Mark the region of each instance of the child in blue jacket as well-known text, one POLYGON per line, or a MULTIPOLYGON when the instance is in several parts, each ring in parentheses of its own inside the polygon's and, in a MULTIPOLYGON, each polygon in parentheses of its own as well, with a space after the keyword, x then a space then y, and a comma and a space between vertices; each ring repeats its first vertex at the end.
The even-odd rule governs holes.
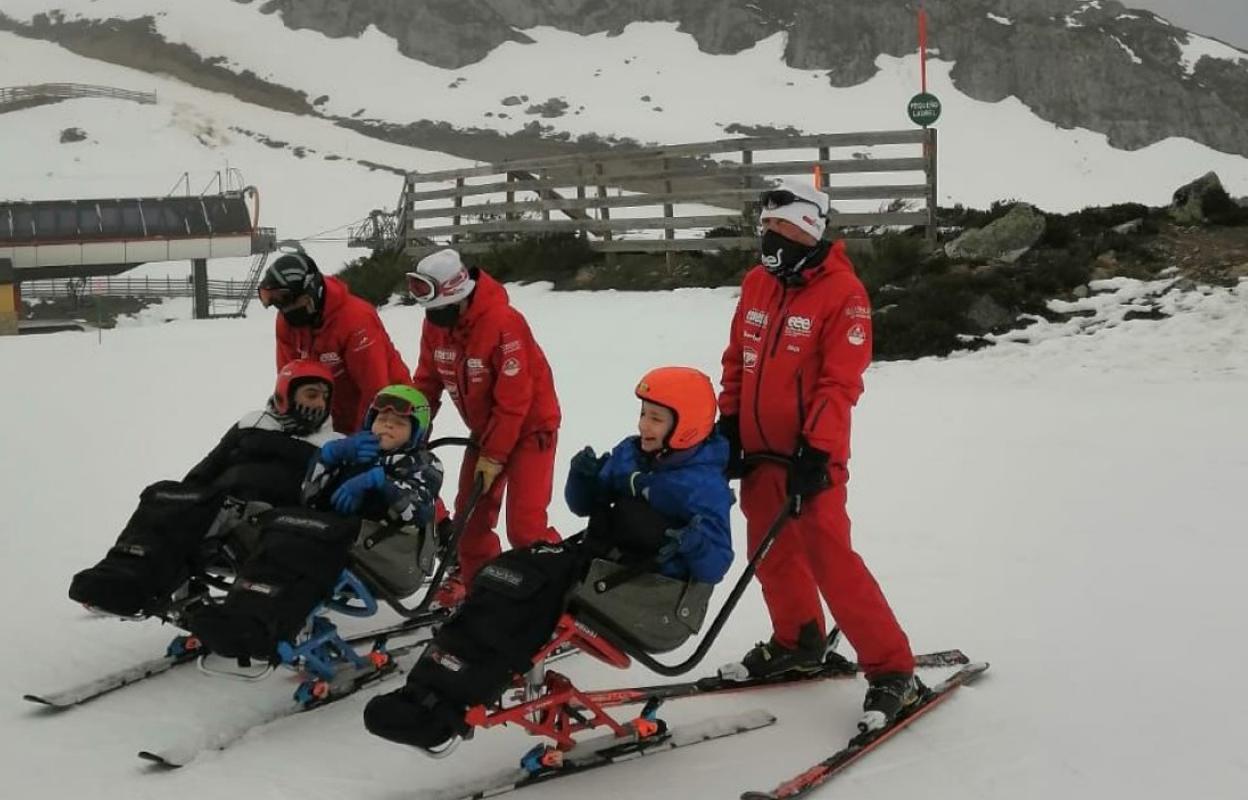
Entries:
POLYGON ((592 558, 618 552, 634 565, 655 564, 664 575, 714 584, 724 578, 733 558, 728 517, 733 498, 723 473, 728 461, 728 442, 714 431, 716 399, 709 377, 687 367, 664 367, 645 374, 635 392, 643 403, 637 432, 600 458, 588 446, 574 457, 564 495, 572 512, 591 519, 586 533, 557 544, 541 544, 504 553, 480 569, 459 612, 440 627, 433 641, 409 673, 404 688, 372 698, 364 712, 365 725, 372 734, 396 742, 437 751, 455 736, 469 732, 464 716, 469 707, 495 702, 518 672, 526 671, 534 654, 549 640, 575 586, 582 580, 592 558))
POLYGON ((641 498, 671 523, 656 552, 660 572, 665 576, 714 584, 723 578, 733 559, 729 515, 733 498, 724 474, 729 449, 726 439, 714 432, 716 406, 713 387, 707 375, 689 367, 664 367, 649 371, 639 383, 636 392, 642 403, 637 434, 624 439, 607 455, 600 457, 588 446, 573 458, 564 496, 571 512, 588 518, 598 509, 625 498, 641 498))

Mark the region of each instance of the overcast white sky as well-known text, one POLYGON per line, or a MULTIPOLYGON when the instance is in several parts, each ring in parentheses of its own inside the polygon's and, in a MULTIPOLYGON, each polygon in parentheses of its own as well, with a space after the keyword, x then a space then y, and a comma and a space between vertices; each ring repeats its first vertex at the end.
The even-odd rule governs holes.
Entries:
POLYGON ((1242 49, 1248 49, 1248 0, 1121 0, 1125 6, 1141 8, 1153 11, 1179 26, 1203 34, 1213 36, 1242 49))

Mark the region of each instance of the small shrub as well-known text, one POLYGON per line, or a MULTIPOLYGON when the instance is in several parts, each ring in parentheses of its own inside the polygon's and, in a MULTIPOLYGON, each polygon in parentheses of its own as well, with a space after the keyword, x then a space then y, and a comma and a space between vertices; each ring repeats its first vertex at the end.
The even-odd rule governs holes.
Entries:
POLYGON ((352 293, 367 300, 375 305, 381 305, 388 301, 394 293, 401 290, 404 284, 404 274, 412 268, 411 261, 401 251, 377 249, 368 256, 357 259, 349 264, 336 275, 345 282, 352 293))

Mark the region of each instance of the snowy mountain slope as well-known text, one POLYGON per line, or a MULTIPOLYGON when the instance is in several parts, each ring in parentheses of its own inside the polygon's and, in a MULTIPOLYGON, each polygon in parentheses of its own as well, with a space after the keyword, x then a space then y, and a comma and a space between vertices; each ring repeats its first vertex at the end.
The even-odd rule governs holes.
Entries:
MULTIPOLYGON (((552 133, 616 135, 654 143, 722 138, 729 125, 795 126, 809 132, 906 128, 905 103, 918 89, 918 56, 877 58, 877 75, 849 89, 830 87, 822 70, 795 69, 784 64, 785 35, 780 32, 734 55, 710 55, 671 23, 633 23, 617 35, 579 35, 547 27, 525 29, 533 44, 503 43, 478 62, 450 71, 402 56, 394 39, 370 26, 357 38, 331 38, 310 30, 289 30, 277 15, 258 13, 259 5, 222 2, 189 4, 151 0, 103 0, 66 10, 66 19, 134 18, 152 14, 156 31, 171 43, 184 44, 239 71, 247 69, 272 82, 304 92, 310 98, 329 97, 317 108, 330 115, 403 123, 427 119, 512 133, 537 121, 552 133), (562 116, 545 118, 532 111, 552 97, 568 104, 562 116), (720 86, 734 87, 730 95, 715 90, 720 86)), ((1112 148, 1104 135, 1081 129, 1063 129, 1042 120, 1013 96, 993 104, 974 100, 952 87, 953 62, 936 60, 928 66, 932 88, 944 100, 940 152, 941 203, 983 206, 1003 198, 1024 199, 1056 212, 1126 200, 1163 205, 1176 187, 1209 170, 1218 171, 1231 194, 1248 194, 1248 159, 1219 152, 1187 140, 1170 139, 1134 152, 1112 148)), ((44 0, 7 0, 5 13, 22 21, 61 4, 44 0)), ((413 153, 404 163, 411 169, 435 169, 436 159, 413 153)), ((1187 57, 1190 61, 1203 52, 1224 56, 1192 38, 1187 57)), ((398 185, 362 210, 392 202, 398 185)))
MULTIPOLYGON (((402 180, 393 172, 360 164, 366 162, 401 169, 414 160, 449 168, 466 162, 443 154, 420 151, 362 136, 321 119, 277 112, 161 77, 77 56, 51 44, 0 32, 0 74, 6 84, 19 85, 48 82, 94 83, 157 93, 157 105, 142 105, 111 99, 78 99, 0 115, 0 170, 5 198, 34 200, 67 197, 160 196, 170 191, 183 173, 189 171, 191 190, 197 193, 207 187, 216 172, 232 166, 260 190, 260 224, 277 228, 280 238, 301 238, 360 219, 373 208, 394 206, 402 180), (88 134, 84 142, 60 143, 59 132, 74 126, 88 134)), ((331 271, 361 252, 345 248, 345 229, 328 233, 337 240, 306 243, 310 251, 331 271)), ((245 276, 248 260, 212 260, 209 273, 215 278, 245 276)), ((187 274, 187 265, 151 265, 130 274, 187 274)))
MULTIPOLYGON (((1248 141, 1241 132, 1248 75, 1232 48, 1213 49, 1217 41, 1194 35, 1146 11, 1133 11, 1112 0, 966 0, 928 6, 931 47, 957 66, 952 76, 958 92, 989 102, 1015 95, 1048 122, 1106 132, 1117 147, 1137 148, 1174 136, 1191 138, 1226 152, 1248 155, 1248 141)), ((832 86, 857 86, 876 74, 878 56, 902 57, 917 51, 915 4, 909 0, 789 0, 783 3, 743 3, 720 0, 636 0, 606 4, 590 0, 424 2, 414 6, 401 0, 268 0, 237 5, 229 17, 243 26, 268 16, 266 44, 282 41, 276 23, 295 31, 313 31, 344 41, 380 31, 406 59, 455 70, 475 65, 505 46, 527 51, 527 60, 544 63, 551 78, 569 70, 566 62, 548 61, 533 30, 551 29, 584 36, 620 33, 636 22, 673 25, 703 53, 732 56, 780 33, 783 37, 782 64, 817 71, 832 86)), ((83 30, 84 22, 112 16, 146 24, 153 19, 173 37, 186 37, 186 18, 202 13, 200 4, 179 12, 168 0, 125 0, 81 6, 46 0, 17 0, 14 13, 28 19, 42 10, 45 35, 62 25, 83 30)), ((707 91, 732 92, 733 83, 717 83, 714 72, 697 72, 707 91)), ((196 48, 208 53, 240 50, 201 36, 196 48)), ((220 39, 244 28, 216 24, 220 39)), ((238 61, 256 61, 250 52, 238 61)))
MULTIPOLYGON (((1129 796, 1143 800, 1240 797, 1246 780, 1237 731, 1248 706, 1232 682, 1248 651, 1242 636, 1242 486, 1248 478, 1243 400, 1248 389, 1248 285, 1182 297, 1187 313, 1162 322, 1126 322, 1082 336, 1049 337, 1036 328, 1034 346, 1010 345, 947 359, 873 366, 856 416, 851 503, 857 545, 878 576, 917 648, 961 647, 994 663, 989 676, 829 786, 819 797, 1045 798, 1129 796)), ((91 618, 63 597, 69 575, 100 557, 124 522, 142 485, 184 470, 240 412, 260 404, 272 378, 270 316, 258 313, 245 320, 132 327, 104 333, 0 340, 6 385, 0 490, 7 525, 0 541, 0 628, 9 656, 0 667, 0 770, 13 797, 46 792, 55 773, 57 794, 102 798, 260 796, 404 798, 509 764, 530 744, 518 731, 486 731, 447 761, 433 762, 364 734, 359 699, 262 730, 241 745, 172 774, 146 774, 133 752, 222 716, 258 692, 284 693, 287 683, 247 687, 184 672, 51 718, 16 699, 24 692, 91 675, 162 647, 170 629, 91 618)), ((556 293, 531 285, 512 290, 554 366, 565 414, 556 482, 561 484, 569 456, 585 443, 606 447, 635 425, 634 380, 657 363, 692 363, 714 374, 734 299, 730 290, 659 293, 556 293)), ((734 797, 742 788, 764 788, 846 737, 864 686, 858 682, 671 704, 672 722, 764 706, 780 718, 771 729, 571 779, 516 797, 734 797)), ((759 594, 753 588, 707 661, 708 668, 737 655, 768 632, 759 594)), ((642 670, 616 672, 582 658, 563 665, 576 678, 597 687, 656 681, 642 670)), ((419 311, 393 307, 382 318, 410 362, 416 353, 419 311)), ((570 533, 576 523, 556 499, 551 520, 570 533)), ((460 430, 440 419, 439 434, 460 430)))

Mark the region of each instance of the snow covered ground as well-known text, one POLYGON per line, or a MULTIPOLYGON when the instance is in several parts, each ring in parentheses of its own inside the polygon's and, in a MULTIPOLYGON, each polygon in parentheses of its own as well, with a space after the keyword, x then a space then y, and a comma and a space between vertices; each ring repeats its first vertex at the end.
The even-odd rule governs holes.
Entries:
MULTIPOLYGON (((858 547, 872 566, 919 650, 959 647, 994 664, 988 676, 827 787, 820 796, 873 798, 1242 797, 1248 778, 1239 721, 1248 704, 1236 686, 1248 649, 1243 638, 1244 484, 1248 479, 1248 283, 1236 289, 1167 296, 1184 313, 1163 322, 1121 321, 1111 300, 1088 299, 1109 322, 1078 336, 1058 326, 1032 327, 1033 345, 1006 342, 977 354, 874 366, 856 417, 851 504, 858 547)), ((519 731, 488 731, 441 763, 367 736, 359 720, 364 697, 270 726, 176 773, 148 774, 134 753, 291 690, 285 678, 250 687, 185 670, 55 716, 18 698, 145 657, 163 647, 171 629, 92 618, 64 597, 69 575, 99 558, 118 532, 144 484, 184 471, 240 413, 261 403, 272 379, 272 319, 264 313, 239 321, 157 323, 163 312, 149 309, 148 320, 112 331, 0 340, 2 447, 0 502, 7 523, 0 544, 0 633, 7 644, 0 671, 0 771, 13 798, 37 793, 101 798, 211 797, 406 798, 511 764, 530 743, 519 731)), ((511 289, 553 362, 565 413, 557 481, 561 485, 569 456, 584 444, 607 447, 635 424, 634 380, 660 362, 694 364, 714 374, 734 299, 732 290, 567 295, 531 286, 511 289)), ((850 732, 864 684, 839 683, 671 704, 665 714, 673 723, 762 706, 780 717, 769 729, 562 781, 517 797, 733 797, 744 788, 764 788, 840 743, 850 732)), ((761 598, 753 588, 706 662, 707 669, 736 656, 768 632, 761 598)), ((618 673, 582 657, 563 665, 578 680, 596 688, 656 681, 642 669, 618 673)), ((388 328, 409 360, 416 354, 419 311, 399 306, 382 312, 388 328)), ((1120 301, 1157 292, 1157 287, 1112 283, 1120 301)), ((571 533, 576 524, 557 499, 552 509, 554 524, 571 533)))

